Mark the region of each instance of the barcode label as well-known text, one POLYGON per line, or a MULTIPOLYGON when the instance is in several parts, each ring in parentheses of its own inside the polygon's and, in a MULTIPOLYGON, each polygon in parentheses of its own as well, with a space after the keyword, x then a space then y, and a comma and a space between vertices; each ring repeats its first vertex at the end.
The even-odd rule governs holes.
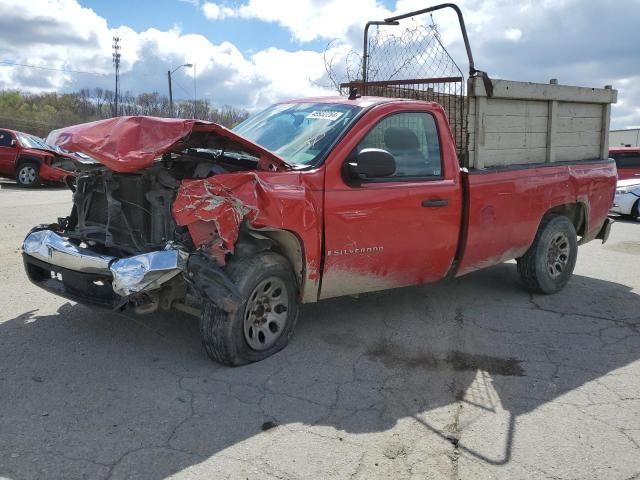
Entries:
POLYGON ((340 118, 343 114, 342 112, 332 111, 313 111, 305 118, 314 119, 320 119, 325 120, 334 121, 340 118))

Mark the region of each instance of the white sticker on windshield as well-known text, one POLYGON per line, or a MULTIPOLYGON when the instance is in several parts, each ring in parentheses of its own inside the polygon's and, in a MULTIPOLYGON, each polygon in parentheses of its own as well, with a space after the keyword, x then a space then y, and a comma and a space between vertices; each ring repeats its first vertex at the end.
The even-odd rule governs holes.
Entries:
POLYGON ((314 119, 320 119, 325 120, 334 121, 340 118, 343 114, 343 112, 333 111, 313 111, 305 118, 314 119))

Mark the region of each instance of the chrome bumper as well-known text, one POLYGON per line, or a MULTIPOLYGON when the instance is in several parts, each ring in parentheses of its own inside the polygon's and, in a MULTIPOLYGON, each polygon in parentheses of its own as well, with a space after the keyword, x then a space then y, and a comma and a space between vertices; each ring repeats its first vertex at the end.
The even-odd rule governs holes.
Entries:
MULTIPOLYGON (((146 253, 130 257, 121 258, 100 254, 73 244, 63 237, 52 231, 47 229, 31 231, 25 239, 23 245, 23 253, 27 256, 37 259, 40 267, 51 266, 51 279, 56 279, 55 267, 80 274, 99 276, 112 279, 111 284, 114 293, 122 297, 128 296, 132 294, 157 289, 173 277, 185 271, 189 254, 182 250, 174 248, 146 253)), ((61 272, 60 277, 65 275, 61 272)))
POLYGON ((90 273, 108 275, 110 272, 109 265, 117 259, 115 257, 97 254, 87 249, 79 247, 70 243, 69 241, 50 230, 40 230, 30 232, 26 237, 23 243, 23 252, 33 257, 52 265, 71 270, 84 273, 90 273))

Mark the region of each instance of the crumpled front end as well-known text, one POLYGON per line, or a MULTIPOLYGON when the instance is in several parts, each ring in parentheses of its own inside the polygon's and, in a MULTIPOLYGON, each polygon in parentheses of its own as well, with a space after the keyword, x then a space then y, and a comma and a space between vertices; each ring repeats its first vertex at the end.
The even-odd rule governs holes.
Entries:
POLYGON ((70 186, 74 192, 72 214, 47 227, 38 227, 27 236, 23 245, 25 266, 30 279, 43 288, 76 301, 114 307, 132 303, 139 312, 147 312, 183 301, 190 294, 201 300, 207 300, 229 312, 237 307, 237 290, 225 272, 225 265, 231 258, 255 253, 281 242, 285 245, 278 251, 290 259, 302 287, 308 283, 312 300, 319 282, 320 218, 322 175, 296 172, 275 154, 218 125, 192 121, 138 117, 121 117, 51 132, 50 139, 54 144, 87 154, 101 164, 79 174, 70 186))
POLYGON ((237 302, 236 290, 216 261, 192 242, 188 229, 177 224, 172 215, 171 209, 182 180, 199 176, 214 175, 225 168, 212 163, 212 154, 175 156, 150 168, 130 173, 113 172, 102 167, 80 174, 74 183, 73 208, 71 214, 46 227, 38 227, 28 234, 23 245, 25 269, 30 280, 46 290, 78 302, 96 304, 111 308, 133 305, 137 313, 151 313, 159 308, 167 309, 186 300, 189 292, 194 297, 209 300, 225 310, 233 310, 237 302))

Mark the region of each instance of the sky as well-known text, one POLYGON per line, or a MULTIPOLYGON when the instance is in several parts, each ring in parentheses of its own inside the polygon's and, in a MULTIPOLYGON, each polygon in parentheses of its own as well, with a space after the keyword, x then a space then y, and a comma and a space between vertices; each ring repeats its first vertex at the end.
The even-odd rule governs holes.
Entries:
MULTIPOLYGON (((0 88, 37 92, 47 91, 72 92, 84 88, 113 88, 112 36, 121 37, 121 88, 134 94, 155 91, 167 94, 167 71, 188 63, 196 66, 178 68, 173 77, 175 99, 205 98, 215 105, 230 105, 254 111, 287 98, 334 94, 325 67, 325 59, 332 58, 337 76, 346 81, 346 67, 362 50, 363 24, 439 3, 417 0, 74 0, 0 0, 0 88)), ((640 127, 640 0, 519 0, 463 0, 458 3, 464 13, 476 67, 486 71, 493 78, 541 82, 557 77, 562 84, 596 87, 611 85, 619 91, 618 102, 612 109, 612 129, 640 127)), ((449 11, 436 14, 432 17, 450 54, 466 74, 468 66, 455 16, 449 11)), ((415 20, 430 23, 428 15, 415 20)))

